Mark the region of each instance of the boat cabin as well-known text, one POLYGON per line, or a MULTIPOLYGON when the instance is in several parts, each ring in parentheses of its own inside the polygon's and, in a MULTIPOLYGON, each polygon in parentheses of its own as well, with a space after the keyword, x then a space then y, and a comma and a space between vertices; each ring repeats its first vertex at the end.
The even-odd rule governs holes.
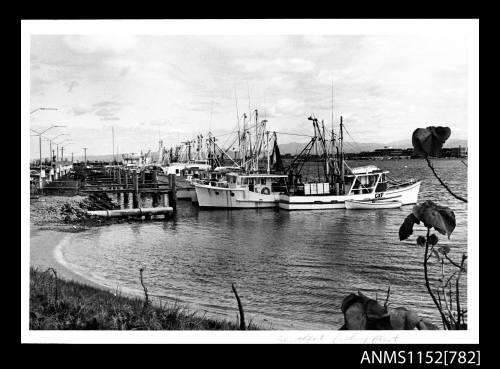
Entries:
POLYGON ((364 194, 379 192, 383 192, 387 190, 387 182, 386 175, 389 171, 384 171, 373 165, 363 167, 359 167, 350 169, 351 174, 345 174, 345 186, 347 195, 364 194))
POLYGON ((265 194, 285 192, 287 175, 269 174, 254 174, 242 175, 235 173, 230 173, 226 175, 228 188, 235 189, 247 189, 252 192, 265 194))

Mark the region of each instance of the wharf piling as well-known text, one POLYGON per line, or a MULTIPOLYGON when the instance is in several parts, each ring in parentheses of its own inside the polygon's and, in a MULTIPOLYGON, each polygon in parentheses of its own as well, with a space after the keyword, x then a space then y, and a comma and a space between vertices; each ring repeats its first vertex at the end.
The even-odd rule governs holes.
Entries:
POLYGON ((169 174, 168 179, 169 177, 169 183, 171 188, 171 192, 169 194, 168 192, 169 200, 169 205, 175 209, 176 209, 177 196, 176 195, 176 174, 169 174))
POLYGON ((139 187, 137 171, 138 170, 134 170, 132 173, 133 181, 133 190, 134 188, 133 195, 133 208, 139 208, 139 187))
POLYGON ((149 170, 132 169, 125 167, 101 167, 94 167, 86 172, 85 179, 82 184, 81 192, 95 195, 110 193, 115 194, 118 201, 125 208, 112 213, 88 213, 92 215, 98 215, 111 218, 112 217, 144 216, 147 219, 151 219, 155 215, 166 215, 176 211, 177 198, 176 193, 177 190, 175 174, 168 176, 168 183, 158 181, 158 170, 149 170), (151 196, 152 203, 151 208, 145 208, 146 200, 147 196, 151 196), (128 209, 130 202, 130 195, 132 195, 132 208, 128 209), (149 211, 149 209, 158 209, 158 211, 149 211), (123 194, 123 204, 121 200, 123 194))

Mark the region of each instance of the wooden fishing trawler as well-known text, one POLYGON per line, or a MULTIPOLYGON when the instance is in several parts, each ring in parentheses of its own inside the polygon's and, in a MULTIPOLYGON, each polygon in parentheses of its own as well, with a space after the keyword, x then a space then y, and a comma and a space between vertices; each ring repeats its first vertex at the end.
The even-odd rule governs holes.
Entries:
POLYGON ((246 127, 246 115, 244 115, 243 131, 238 133, 240 163, 236 163, 229 155, 212 141, 213 147, 213 153, 218 150, 227 156, 239 171, 230 171, 216 181, 204 181, 194 182, 197 201, 201 208, 228 208, 232 209, 249 208, 264 208, 277 207, 279 200, 279 195, 285 191, 287 175, 280 173, 271 173, 271 165, 280 166, 281 161, 275 133, 270 137, 266 127, 267 120, 258 121, 258 111, 255 109, 255 136, 252 143, 250 132, 250 127, 246 127), (267 168, 265 172, 260 172, 259 161, 265 155, 267 163, 267 168), (270 149, 272 145, 272 154, 270 149))
POLYGON ((405 182, 397 182, 388 177, 388 171, 382 170, 374 165, 352 168, 348 166, 344 159, 343 146, 342 148, 344 124, 340 116, 340 149, 336 144, 333 128, 328 142, 326 137, 324 124, 320 127, 317 118, 309 117, 313 121, 314 135, 311 140, 287 169, 288 179, 285 193, 279 195, 279 208, 287 210, 345 209, 347 201, 353 201, 348 206, 361 206, 360 202, 372 202, 372 207, 381 206, 375 200, 387 200, 396 199, 401 205, 414 204, 417 200, 421 182, 413 180, 405 182), (322 176, 315 181, 302 181, 301 171, 310 157, 313 148, 316 148, 316 163, 320 163, 322 167, 322 176), (338 153, 333 154, 336 148, 338 153))

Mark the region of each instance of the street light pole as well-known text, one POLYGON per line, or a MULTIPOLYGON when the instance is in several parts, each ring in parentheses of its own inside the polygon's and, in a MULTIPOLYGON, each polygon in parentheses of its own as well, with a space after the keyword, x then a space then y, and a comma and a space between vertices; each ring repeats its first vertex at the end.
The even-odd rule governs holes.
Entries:
POLYGON ((85 148, 87 147, 83 148, 84 152, 84 158, 85 168, 87 165, 87 161, 86 154, 87 148, 85 148))
POLYGON ((50 153, 50 162, 51 168, 53 165, 53 159, 54 155, 52 147, 52 143, 56 138, 61 136, 64 135, 69 135, 66 133, 62 133, 50 138, 44 138, 49 141, 50 153))
MULTIPOLYGON (((42 172, 43 168, 42 163, 42 156, 41 139, 43 134, 49 130, 56 127, 67 127, 65 126, 57 125, 53 125, 41 132, 39 132, 33 129, 29 129, 32 131, 36 133, 39 137, 39 147, 40 167, 39 184, 39 188, 42 189, 42 182, 43 184, 42 177, 42 172)), ((42 108, 38 108, 31 112, 31 114, 38 110, 42 110, 42 108)), ((43 110, 48 109, 50 108, 43 108, 43 110)))
POLYGON ((36 112, 36 111, 43 110, 58 110, 58 108, 50 108, 44 107, 40 107, 38 108, 37 108, 30 112, 30 115, 36 112))
POLYGON ((64 160, 63 153, 64 155, 64 148, 68 146, 73 144, 75 142, 70 142, 66 143, 63 147, 63 145, 61 145, 61 162, 65 161, 64 160))

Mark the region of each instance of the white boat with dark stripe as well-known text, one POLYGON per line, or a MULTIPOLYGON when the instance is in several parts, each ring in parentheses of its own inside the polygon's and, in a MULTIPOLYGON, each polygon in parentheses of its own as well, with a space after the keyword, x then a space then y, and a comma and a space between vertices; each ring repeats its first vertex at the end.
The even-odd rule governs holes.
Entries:
POLYGON ((402 183, 388 178, 388 172, 380 169, 374 165, 370 165, 354 168, 349 167, 344 159, 343 146, 343 121, 341 115, 339 133, 340 151, 335 143, 337 138, 332 129, 330 140, 326 140, 326 131, 323 121, 320 127, 317 119, 313 117, 307 118, 313 122, 314 134, 311 140, 289 166, 287 172, 289 176, 286 192, 279 196, 279 208, 287 210, 346 209, 346 201, 384 201, 396 198, 403 205, 417 203, 421 182, 413 180, 402 183), (322 178, 326 181, 317 183, 308 181, 303 182, 301 170, 313 151, 315 147, 316 157, 323 159, 313 161, 316 165, 321 164, 324 172, 322 178), (333 150, 337 149, 336 155, 333 150))
POLYGON ((367 167, 353 168, 354 173, 345 175, 345 185, 347 190, 345 195, 341 195, 331 194, 336 192, 336 188, 327 183, 316 184, 320 187, 319 193, 315 191, 309 191, 307 185, 316 185, 313 183, 304 185, 304 191, 299 187, 295 194, 281 194, 279 198, 279 207, 286 210, 306 210, 329 209, 346 209, 345 201, 353 200, 356 201, 371 201, 375 200, 386 201, 395 199, 403 205, 414 204, 417 202, 421 181, 409 181, 405 183, 397 183, 388 181, 387 177, 388 171, 382 171, 378 168, 374 166, 367 167))
POLYGON ((274 208, 278 206, 280 195, 285 189, 285 184, 287 175, 271 174, 262 174, 260 173, 252 174, 227 173, 226 180, 208 184, 194 183, 198 205, 202 208, 274 208))

